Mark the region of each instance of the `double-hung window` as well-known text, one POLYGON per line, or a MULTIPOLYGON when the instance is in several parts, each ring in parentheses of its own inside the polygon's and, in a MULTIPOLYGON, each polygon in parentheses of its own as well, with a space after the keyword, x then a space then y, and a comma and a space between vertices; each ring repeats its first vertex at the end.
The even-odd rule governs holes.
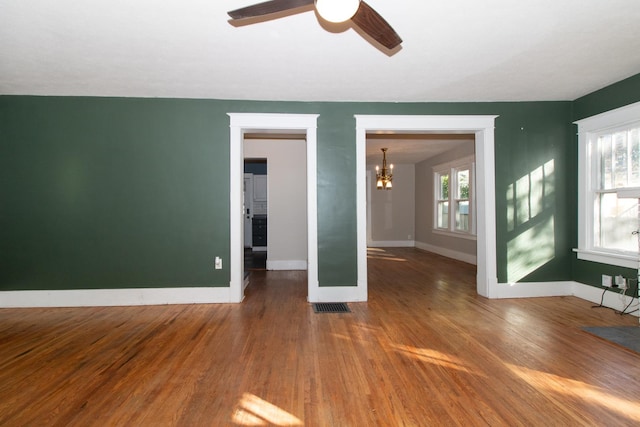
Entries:
POLYGON ((629 106, 578 121, 579 159, 579 202, 578 223, 579 229, 577 254, 580 259, 633 268, 638 267, 638 239, 634 232, 638 230, 639 218, 638 204, 640 193, 640 102, 629 106))
POLYGON ((458 235, 471 237, 475 235, 475 213, 474 190, 475 178, 474 157, 470 157, 434 167, 434 227, 435 231, 445 233, 454 233, 458 235))

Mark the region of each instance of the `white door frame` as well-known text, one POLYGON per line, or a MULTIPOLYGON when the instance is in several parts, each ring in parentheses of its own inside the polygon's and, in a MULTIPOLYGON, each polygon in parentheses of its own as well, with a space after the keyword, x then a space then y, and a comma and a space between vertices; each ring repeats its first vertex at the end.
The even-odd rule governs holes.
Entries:
POLYGON ((356 115, 356 164, 357 188, 356 192, 357 204, 357 229, 358 293, 366 299, 367 291, 367 234, 366 179, 366 133, 378 131, 394 132, 473 132, 475 136, 476 166, 477 236, 477 291, 480 296, 490 297, 496 292, 497 278, 495 189, 494 129, 496 116, 482 116, 478 115, 460 116, 439 115, 419 116, 396 116, 356 115))
POLYGON ((230 117, 230 263, 230 302, 240 302, 244 299, 243 279, 244 271, 243 212, 242 189, 244 172, 243 137, 246 131, 298 130, 306 132, 307 184, 307 234, 308 248, 307 252, 308 264, 307 270, 308 276, 308 295, 310 301, 312 295, 317 295, 319 286, 318 279, 317 222, 317 122, 318 114, 278 114, 256 113, 227 113, 230 117))

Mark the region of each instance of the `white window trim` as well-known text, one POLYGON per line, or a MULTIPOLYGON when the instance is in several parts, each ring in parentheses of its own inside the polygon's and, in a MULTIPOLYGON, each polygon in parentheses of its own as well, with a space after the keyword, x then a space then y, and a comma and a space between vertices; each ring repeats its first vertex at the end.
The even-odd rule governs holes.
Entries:
POLYGON ((439 228, 435 228, 432 230, 433 234, 445 235, 444 236, 460 238, 470 240, 477 240, 477 236, 475 234, 465 233, 467 232, 453 231, 446 230, 439 228))
POLYGON ((597 158, 591 149, 594 138, 605 131, 612 130, 637 122, 640 118, 640 102, 629 105, 574 122, 578 127, 578 248, 574 249, 577 254, 578 259, 630 268, 638 268, 638 256, 619 251, 610 251, 594 250, 593 245, 593 214, 586 214, 593 211, 594 202, 592 189, 594 184, 593 180, 594 176, 589 172, 596 167, 597 158))
POLYGON ((437 165, 432 167, 432 176, 434 177, 434 193, 433 202, 434 208, 432 230, 435 234, 440 234, 452 237, 458 237, 476 240, 476 205, 475 194, 476 190, 475 161, 475 156, 468 156, 463 158, 437 165), (470 223, 470 228, 469 232, 455 230, 455 211, 453 208, 453 203, 456 199, 452 197, 453 193, 453 185, 455 181, 453 170, 469 165, 470 177, 469 201, 470 207, 469 211, 470 223), (449 229, 438 228, 438 197, 440 191, 439 182, 435 177, 444 174, 448 174, 450 187, 449 192, 449 217, 448 219, 449 229))

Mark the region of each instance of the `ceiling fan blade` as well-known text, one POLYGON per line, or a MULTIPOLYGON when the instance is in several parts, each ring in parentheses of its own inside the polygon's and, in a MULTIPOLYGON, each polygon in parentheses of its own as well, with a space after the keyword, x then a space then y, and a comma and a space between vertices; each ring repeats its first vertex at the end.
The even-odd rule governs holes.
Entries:
POLYGON ((392 49, 402 43, 402 39, 381 15, 379 15, 376 11, 363 1, 361 1, 358 11, 356 13, 351 19, 359 28, 378 42, 387 48, 392 49))
POLYGON ((272 0, 242 8, 228 12, 229 16, 234 19, 241 19, 257 17, 309 5, 314 3, 314 0, 272 0))

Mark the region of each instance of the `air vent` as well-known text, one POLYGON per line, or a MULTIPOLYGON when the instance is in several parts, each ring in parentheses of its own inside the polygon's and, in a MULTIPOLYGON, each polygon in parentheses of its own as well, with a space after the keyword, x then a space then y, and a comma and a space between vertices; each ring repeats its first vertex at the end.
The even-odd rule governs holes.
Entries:
POLYGON ((315 313, 349 313, 350 309, 346 303, 314 303, 313 308, 315 313))

